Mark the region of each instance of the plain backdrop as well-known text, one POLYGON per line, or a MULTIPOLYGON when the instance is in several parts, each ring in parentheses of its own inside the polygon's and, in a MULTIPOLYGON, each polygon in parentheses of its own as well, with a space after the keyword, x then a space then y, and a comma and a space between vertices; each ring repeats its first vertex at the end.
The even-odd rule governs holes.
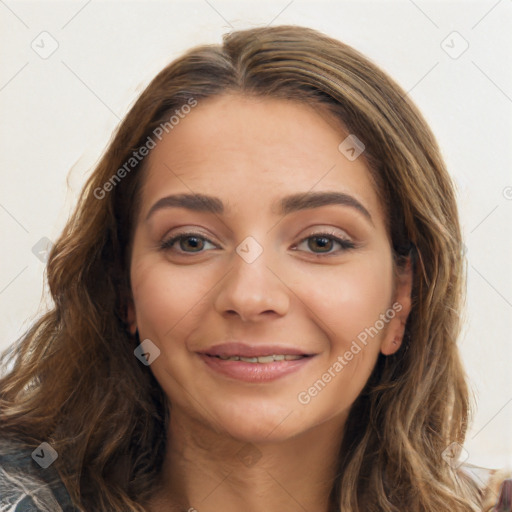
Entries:
POLYGON ((277 0, 272 2, 178 1, 24 1, 0 0, 0 117, 0 225, 1 229, 0 302, 0 351, 15 341, 45 307, 44 254, 49 240, 56 240, 76 201, 78 191, 105 148, 116 126, 153 76, 187 48, 202 43, 220 43, 222 34, 232 30, 266 25, 295 24, 314 28, 354 46, 390 74, 408 93, 421 110, 437 137, 450 172, 456 181, 468 263, 468 289, 465 327, 459 343, 477 406, 465 447, 469 463, 493 468, 512 464, 512 268, 512 170, 512 70, 510 52, 512 45, 512 4, 511 0, 459 1, 342 1, 330 2, 277 0))

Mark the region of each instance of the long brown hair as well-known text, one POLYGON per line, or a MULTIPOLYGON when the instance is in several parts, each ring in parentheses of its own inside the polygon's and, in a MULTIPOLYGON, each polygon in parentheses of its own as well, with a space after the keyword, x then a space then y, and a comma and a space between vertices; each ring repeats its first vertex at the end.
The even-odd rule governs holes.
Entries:
POLYGON ((223 44, 195 47, 163 69, 150 83, 120 125, 102 159, 86 183, 76 209, 50 254, 46 272, 54 305, 2 358, 14 365, 0 380, 0 435, 19 438, 33 448, 47 440, 60 454, 55 464, 77 506, 90 511, 142 511, 156 483, 163 459, 169 412, 164 393, 150 371, 132 353, 140 341, 127 331, 126 306, 130 291, 129 276, 130 246, 145 159, 128 168, 125 165, 174 113, 188 103, 230 92, 308 102, 333 112, 348 131, 365 143, 365 155, 387 212, 388 225, 397 261, 409 254, 414 262, 413 302, 402 347, 394 356, 380 356, 368 383, 352 407, 345 429, 333 499, 343 512, 462 512, 480 510, 477 493, 455 468, 443 460, 443 452, 452 443, 463 445, 471 411, 468 387, 457 345, 465 275, 460 227, 453 187, 432 132, 404 91, 382 71, 353 48, 313 30, 293 25, 237 31, 224 36, 223 44))

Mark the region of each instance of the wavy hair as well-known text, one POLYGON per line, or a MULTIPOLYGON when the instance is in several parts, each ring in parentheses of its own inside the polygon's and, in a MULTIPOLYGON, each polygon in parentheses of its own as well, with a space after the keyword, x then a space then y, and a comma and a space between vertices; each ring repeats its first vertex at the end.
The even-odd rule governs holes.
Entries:
POLYGON ((12 367, 0 380, 0 435, 19 438, 32 448, 47 440, 60 454, 54 464, 78 508, 97 511, 142 512, 158 480, 165 450, 165 440, 170 414, 165 394, 152 374, 132 354, 140 341, 127 331, 126 308, 130 293, 129 268, 134 219, 139 209, 141 179, 147 159, 141 160, 113 184, 114 175, 170 116, 188 102, 230 93, 286 99, 316 105, 333 113, 347 130, 365 143, 365 157, 382 201, 397 263, 409 254, 413 261, 412 305, 401 350, 387 357, 380 354, 371 377, 350 410, 331 498, 343 512, 464 512, 480 510, 479 492, 460 471, 443 460, 442 453, 451 443, 463 444, 473 405, 457 345, 466 272, 454 188, 431 130, 404 91, 372 62, 351 47, 314 30, 293 25, 235 31, 224 36, 222 45, 203 45, 191 49, 163 69, 145 89, 117 129, 104 154, 84 186, 75 210, 50 254, 46 270, 53 305, 3 356, 3 362, 11 361, 12 367))

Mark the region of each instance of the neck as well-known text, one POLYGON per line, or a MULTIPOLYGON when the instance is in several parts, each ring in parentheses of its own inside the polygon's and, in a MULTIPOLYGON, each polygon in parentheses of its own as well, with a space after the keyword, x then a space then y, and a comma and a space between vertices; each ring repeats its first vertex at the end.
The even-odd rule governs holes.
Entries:
POLYGON ((328 512, 332 510, 330 496, 335 477, 343 427, 346 417, 337 417, 291 439, 274 439, 249 443, 236 440, 225 433, 213 431, 207 426, 173 410, 169 427, 166 454, 161 473, 161 487, 152 504, 151 511, 202 512, 240 512, 258 512, 263 510, 267 512, 309 510, 328 512))

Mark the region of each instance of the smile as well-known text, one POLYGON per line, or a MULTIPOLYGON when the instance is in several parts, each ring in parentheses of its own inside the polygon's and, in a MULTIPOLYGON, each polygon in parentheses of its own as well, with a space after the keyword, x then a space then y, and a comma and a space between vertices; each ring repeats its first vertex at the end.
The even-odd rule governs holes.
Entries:
POLYGON ((274 355, 255 357, 229 356, 212 356, 217 357, 223 360, 230 361, 241 361, 249 363, 258 363, 265 364, 270 363, 276 361, 286 361, 297 360, 308 356, 300 355, 280 355, 274 355))
POLYGON ((207 367, 214 375, 225 377, 239 381, 258 383, 262 383, 274 381, 301 370, 314 358, 314 356, 300 355, 287 355, 281 354, 253 357, 208 355, 209 354, 198 354, 207 367))

